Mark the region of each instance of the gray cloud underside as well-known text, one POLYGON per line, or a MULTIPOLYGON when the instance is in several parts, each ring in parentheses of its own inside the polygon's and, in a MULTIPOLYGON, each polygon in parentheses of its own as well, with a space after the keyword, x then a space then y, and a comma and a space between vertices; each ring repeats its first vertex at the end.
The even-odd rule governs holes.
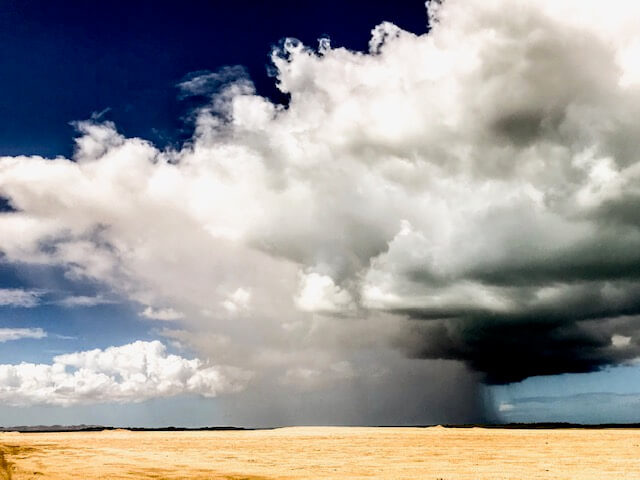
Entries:
POLYGON ((180 311, 179 328, 162 330, 177 342, 196 347, 212 359, 264 374, 274 384, 321 391, 377 373, 392 383, 386 360, 394 348, 414 357, 462 361, 494 383, 512 382, 533 375, 590 370, 638 357, 640 299, 640 161, 640 89, 638 3, 622 2, 613 9, 597 1, 556 1, 450 0, 431 10, 435 28, 419 37, 386 23, 373 29, 370 53, 358 53, 322 44, 317 53, 291 40, 272 56, 280 89, 292 97, 287 108, 257 96, 239 69, 190 77, 182 86, 185 96, 215 87, 210 104, 197 112, 195 137, 179 151, 159 151, 146 141, 121 137, 110 124, 81 123, 74 159, 0 158, 0 191, 17 211, 0 216, 0 249, 9 260, 67 265, 71 275, 101 280, 153 311, 180 311), (631 338, 626 344, 613 344, 614 334, 631 338))

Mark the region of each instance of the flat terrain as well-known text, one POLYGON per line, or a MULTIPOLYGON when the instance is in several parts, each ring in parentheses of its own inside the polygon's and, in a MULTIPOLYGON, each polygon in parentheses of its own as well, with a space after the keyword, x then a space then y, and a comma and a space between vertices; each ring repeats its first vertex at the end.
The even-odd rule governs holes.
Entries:
POLYGON ((368 479, 375 478, 394 479, 464 480, 559 479, 599 480, 608 479, 640 479, 640 430, 520 430, 420 428, 377 428, 298 427, 259 431, 185 432, 132 432, 124 430, 64 433, 0 433, 0 479, 234 479, 368 479))

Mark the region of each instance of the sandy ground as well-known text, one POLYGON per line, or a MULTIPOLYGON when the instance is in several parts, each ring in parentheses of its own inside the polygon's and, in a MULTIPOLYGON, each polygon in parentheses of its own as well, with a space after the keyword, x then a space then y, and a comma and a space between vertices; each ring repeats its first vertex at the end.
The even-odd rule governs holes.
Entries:
POLYGON ((88 433, 0 434, 0 479, 234 479, 372 479, 492 480, 511 479, 578 479, 582 480, 625 479, 640 479, 640 430, 512 430, 421 428, 377 428, 297 427, 259 431, 193 432, 141 432, 115 431, 88 433))

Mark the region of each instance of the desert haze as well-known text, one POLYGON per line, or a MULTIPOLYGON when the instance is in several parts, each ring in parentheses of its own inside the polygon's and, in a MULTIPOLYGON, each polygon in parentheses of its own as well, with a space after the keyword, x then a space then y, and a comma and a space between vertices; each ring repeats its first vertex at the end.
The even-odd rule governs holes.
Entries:
POLYGON ((72 479, 306 479, 364 478, 457 480, 566 479, 595 480, 640 478, 640 431, 631 429, 579 430, 561 429, 546 430, 416 428, 296 427, 271 430, 239 431, 134 432, 126 430, 58 433, 0 433, 0 478, 16 480, 43 478, 55 480, 72 479))

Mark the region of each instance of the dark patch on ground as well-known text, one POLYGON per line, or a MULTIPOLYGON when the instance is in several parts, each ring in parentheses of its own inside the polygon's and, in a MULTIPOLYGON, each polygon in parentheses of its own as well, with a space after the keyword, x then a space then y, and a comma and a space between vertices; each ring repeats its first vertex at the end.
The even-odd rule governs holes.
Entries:
POLYGON ((35 426, 26 426, 0 427, 0 432, 38 433, 53 433, 76 432, 94 432, 115 430, 122 429, 132 431, 228 431, 258 430, 253 428, 249 428, 228 426, 199 427, 190 428, 188 427, 175 427, 171 426, 167 427, 150 428, 140 427, 120 427, 93 425, 74 425, 70 426, 58 425, 49 426, 41 425, 35 426))

